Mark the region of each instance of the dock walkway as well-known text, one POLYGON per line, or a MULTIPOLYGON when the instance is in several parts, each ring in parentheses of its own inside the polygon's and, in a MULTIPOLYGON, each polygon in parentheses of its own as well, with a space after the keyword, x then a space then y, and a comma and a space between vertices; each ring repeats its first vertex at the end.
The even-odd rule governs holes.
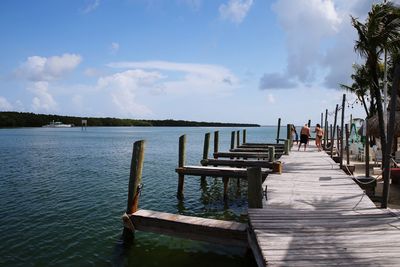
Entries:
POLYGON ((249 209, 249 223, 251 230, 249 235, 250 245, 254 253, 259 266, 400 266, 400 223, 399 212, 392 210, 382 210, 377 208, 350 176, 346 175, 330 157, 324 152, 318 152, 315 146, 299 151, 295 145, 288 156, 282 156, 283 174, 270 174, 263 184, 263 188, 267 187, 267 200, 264 200, 263 209, 249 209))

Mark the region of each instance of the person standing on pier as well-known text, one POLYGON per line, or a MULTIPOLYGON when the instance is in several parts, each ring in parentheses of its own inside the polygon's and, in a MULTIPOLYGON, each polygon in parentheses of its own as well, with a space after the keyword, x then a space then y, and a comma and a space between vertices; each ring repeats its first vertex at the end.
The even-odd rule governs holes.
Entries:
POLYGON ((322 139, 324 132, 325 131, 321 128, 320 124, 317 124, 314 132, 316 133, 315 142, 319 152, 322 148, 321 144, 322 146, 322 139))
POLYGON ((309 129, 307 122, 302 128, 300 132, 300 143, 298 148, 298 152, 300 149, 302 144, 304 144, 304 151, 306 151, 306 147, 309 140, 310 134, 310 127, 309 129))

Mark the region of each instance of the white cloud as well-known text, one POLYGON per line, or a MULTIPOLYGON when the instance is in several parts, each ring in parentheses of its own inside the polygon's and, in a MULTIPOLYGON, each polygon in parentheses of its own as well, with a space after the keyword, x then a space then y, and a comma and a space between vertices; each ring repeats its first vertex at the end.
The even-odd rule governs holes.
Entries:
POLYGON ((220 17, 223 19, 239 24, 243 21, 250 9, 253 3, 253 0, 228 0, 230 1, 226 4, 221 4, 219 8, 220 17))
POLYGON ((8 102, 6 98, 0 96, 0 110, 5 111, 11 111, 13 108, 13 106, 8 102))
POLYGON ((40 82, 36 82, 32 84, 34 85, 28 88, 28 90, 32 92, 35 96, 32 101, 32 107, 34 111, 53 111, 57 109, 57 104, 50 93, 48 91, 49 82, 41 81, 40 82))
POLYGON ((268 103, 272 104, 275 103, 275 98, 273 94, 268 94, 267 99, 268 103))
POLYGON ((184 93, 193 93, 210 94, 227 93, 239 86, 239 81, 237 77, 232 74, 230 70, 224 67, 216 65, 201 64, 181 63, 162 61, 146 61, 142 62, 116 62, 108 64, 109 67, 116 68, 145 69, 156 70, 165 72, 164 76, 168 78, 168 73, 172 72, 177 73, 184 73, 185 75, 181 78, 173 79, 172 77, 160 84, 159 84, 157 89, 165 92, 184 93))
POLYGON ((118 51, 120 47, 119 43, 115 42, 112 42, 110 48, 110 50, 112 54, 116 54, 118 51))
POLYGON ((151 114, 151 110, 144 105, 138 103, 136 97, 137 93, 144 88, 153 86, 155 82, 162 78, 162 75, 156 72, 147 72, 140 70, 130 70, 103 77, 98 80, 97 87, 100 90, 106 90, 110 95, 113 103, 119 110, 121 114, 130 115, 146 115, 151 114))
MULTIPOLYGON (((272 78, 280 77, 284 81, 289 81, 297 83, 297 86, 303 85, 320 84, 320 86, 327 88, 337 88, 339 83, 344 83, 349 82, 351 71, 351 66, 357 59, 354 49, 354 41, 357 37, 355 31, 352 27, 350 21, 350 14, 361 18, 365 17, 372 4, 373 0, 356 0, 352 1, 344 0, 299 0, 295 1, 287 0, 278 0, 272 7, 276 14, 285 34, 287 52, 288 56, 286 68, 283 73, 268 73, 264 74, 260 81, 260 89, 276 89, 276 83, 270 83, 275 86, 269 86, 265 81, 265 77, 272 78)), ((289 88, 284 84, 279 88, 289 88)))
POLYGON ((86 1, 86 6, 82 9, 82 13, 86 14, 91 12, 98 8, 99 4, 100 4, 100 0, 88 0, 90 1, 86 1))
POLYGON ((46 58, 47 57, 33 56, 29 57, 19 68, 16 72, 17 76, 25 78, 31 81, 49 81, 62 78, 66 74, 73 70, 79 65, 82 60, 81 55, 71 54, 64 54, 61 56, 54 56, 46 58))

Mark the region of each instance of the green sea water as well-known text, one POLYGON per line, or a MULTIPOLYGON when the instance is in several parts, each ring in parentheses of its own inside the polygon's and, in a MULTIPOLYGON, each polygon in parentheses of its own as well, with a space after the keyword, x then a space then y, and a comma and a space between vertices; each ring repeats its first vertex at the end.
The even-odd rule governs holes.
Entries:
MULTIPOLYGON (((239 189, 234 181, 230 184, 228 201, 224 201, 222 179, 207 178, 207 185, 202 187, 198 177, 188 177, 185 181, 185 198, 182 203, 176 199, 177 179, 176 169, 178 158, 178 137, 187 133, 187 148, 186 155, 188 164, 198 165, 202 155, 204 136, 206 132, 220 131, 220 151, 228 151, 230 144, 230 132, 238 128, 137 127, 90 127, 83 131, 79 127, 67 129, 43 128, 0 129, 0 266, 177 266, 206 266, 211 264, 221 266, 257 266, 251 254, 239 248, 206 243, 141 232, 137 232, 134 243, 130 248, 123 248, 120 239, 122 228, 121 217, 126 207, 129 173, 133 142, 142 139, 146 140, 143 180, 144 185, 139 204, 140 208, 180 214, 245 222, 247 205, 246 195, 247 189, 245 182, 239 189)), ((252 142, 273 142, 276 134, 276 127, 247 128, 247 141, 252 142)))

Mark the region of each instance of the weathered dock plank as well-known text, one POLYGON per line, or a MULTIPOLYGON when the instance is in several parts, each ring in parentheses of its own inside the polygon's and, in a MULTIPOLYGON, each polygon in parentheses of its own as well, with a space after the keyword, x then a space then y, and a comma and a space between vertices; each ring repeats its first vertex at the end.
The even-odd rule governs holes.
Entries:
POLYGON ((196 217, 173 214, 143 209, 137 211, 129 216, 134 226, 135 230, 145 231, 189 239, 221 244, 246 247, 247 245, 247 224, 235 222, 196 217))
MULTIPOLYGON (((186 175, 205 176, 226 177, 236 178, 247 179, 247 169, 243 168, 223 167, 201 166, 184 166, 182 167, 176 168, 176 173, 186 175)), ((272 173, 272 169, 262 168, 262 177, 266 177, 268 174, 272 173)))
POLYGON ((374 204, 354 181, 341 170, 338 165, 325 152, 317 152, 313 145, 306 152, 294 150, 289 155, 280 157, 284 172, 280 175, 270 174, 261 187, 267 188, 267 196, 262 209, 248 209, 249 224, 252 231, 249 235, 249 244, 253 251, 259 266, 328 266, 332 265, 351 266, 400 266, 400 233, 400 213, 397 211, 377 209, 374 204))

